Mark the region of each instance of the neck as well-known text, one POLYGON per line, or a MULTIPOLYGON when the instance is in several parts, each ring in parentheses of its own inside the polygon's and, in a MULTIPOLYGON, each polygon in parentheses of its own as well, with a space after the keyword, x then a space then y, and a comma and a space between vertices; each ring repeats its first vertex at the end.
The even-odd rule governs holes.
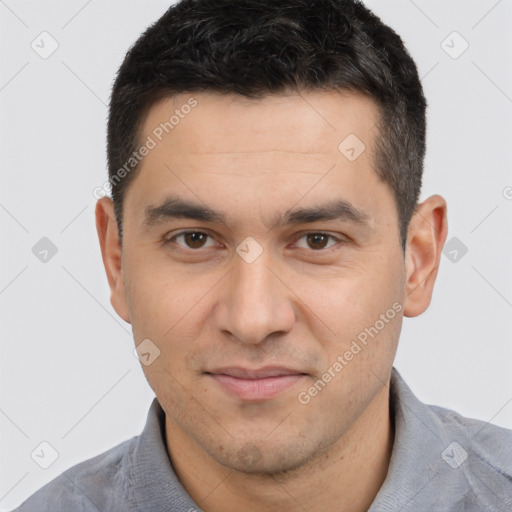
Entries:
POLYGON ((247 512, 258 512, 262 510, 286 512, 300 509, 314 512, 332 509, 335 502, 337 511, 363 512, 368 510, 386 477, 392 450, 394 435, 393 424, 389 408, 389 382, 380 391, 346 434, 326 451, 294 471, 276 475, 257 475, 237 472, 219 464, 208 455, 177 426, 166 419, 166 427, 169 455, 179 479, 191 497, 206 512, 223 512, 227 510, 243 510, 247 512))

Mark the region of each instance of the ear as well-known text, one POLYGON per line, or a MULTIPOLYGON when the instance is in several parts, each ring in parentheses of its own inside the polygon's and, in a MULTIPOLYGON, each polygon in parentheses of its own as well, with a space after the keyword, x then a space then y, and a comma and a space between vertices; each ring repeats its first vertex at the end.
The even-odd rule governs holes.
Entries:
POLYGON ((114 212, 113 201, 108 197, 103 197, 97 201, 95 212, 96 218, 96 227, 102 254, 102 258, 111 292, 111 303, 115 310, 122 319, 129 323, 132 323, 126 298, 122 269, 122 250, 118 232, 118 227, 114 212))
POLYGON ((422 314, 428 307, 430 303, 441 257, 441 253, 447 234, 447 207, 446 202, 440 195, 435 195, 428 198, 417 207, 409 225, 405 261, 406 287, 406 298, 404 302, 404 316, 413 317, 422 314))

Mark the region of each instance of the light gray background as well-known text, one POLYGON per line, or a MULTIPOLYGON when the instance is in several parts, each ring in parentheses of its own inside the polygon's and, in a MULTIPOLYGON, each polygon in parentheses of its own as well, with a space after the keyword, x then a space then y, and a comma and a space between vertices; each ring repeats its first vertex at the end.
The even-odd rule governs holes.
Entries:
MULTIPOLYGON (((0 200, 1 258, 0 291, 1 326, 0 473, 0 508, 7 511, 71 465, 97 454, 140 432, 153 395, 134 356, 130 326, 119 319, 111 306, 94 225, 94 189, 106 181, 105 127, 110 86, 126 51, 144 29, 167 9, 167 1, 73 0, 48 2, 0 0, 1 73, 0 77, 1 181, 0 200), (48 469, 42 469, 29 455, 43 441, 48 441, 60 455, 48 469), (30 47, 42 31, 48 31, 60 47, 45 60, 30 47), (32 252, 33 245, 46 236, 57 246, 58 253, 44 264, 32 252)), ((432 306, 422 317, 405 321, 396 366, 421 400, 455 409, 465 415, 512 428, 511 322, 512 304, 512 153, 512 46, 511 41, 512 1, 371 0, 366 4, 401 35, 419 67, 429 105, 428 147, 423 196, 440 192, 449 203, 449 239, 456 236, 469 250, 455 262, 443 256, 432 306), (451 33, 456 30, 470 45, 456 60, 441 47, 456 55, 464 42, 451 33)))

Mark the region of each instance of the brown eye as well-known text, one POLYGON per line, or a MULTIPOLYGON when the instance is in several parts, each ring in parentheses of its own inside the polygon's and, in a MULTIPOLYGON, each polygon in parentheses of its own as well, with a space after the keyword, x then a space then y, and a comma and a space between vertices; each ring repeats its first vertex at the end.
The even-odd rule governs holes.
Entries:
POLYGON ((310 248, 315 249, 321 249, 325 248, 327 244, 330 237, 327 235, 320 233, 313 233, 307 235, 307 242, 310 248))
POLYGON ((210 235, 204 232, 194 231, 186 231, 177 234, 166 241, 166 244, 170 244, 173 243, 185 249, 193 249, 195 250, 207 247, 214 246, 215 242, 210 235))
POLYGON ((340 243, 343 243, 343 238, 338 238, 332 235, 322 232, 311 232, 303 235, 298 241, 296 245, 303 249, 307 249, 316 251, 320 251, 328 249, 340 243))
POLYGON ((208 236, 204 233, 198 232, 190 232, 184 234, 184 240, 187 246, 193 249, 201 248, 204 244, 208 236))

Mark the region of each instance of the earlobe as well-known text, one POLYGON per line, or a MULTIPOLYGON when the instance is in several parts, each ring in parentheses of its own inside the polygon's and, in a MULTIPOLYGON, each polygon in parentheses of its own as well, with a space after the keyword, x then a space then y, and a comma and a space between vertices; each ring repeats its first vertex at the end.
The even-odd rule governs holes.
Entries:
POLYGON ((440 195, 435 195, 428 198, 418 206, 414 214, 409 227, 405 261, 406 291, 406 298, 404 302, 404 315, 408 317, 418 316, 426 310, 430 303, 441 257, 441 253, 447 234, 447 207, 446 202, 440 195))
POLYGON ((115 217, 113 203, 109 197, 103 197, 97 201, 95 212, 96 220, 96 227, 100 244, 103 262, 107 277, 111 293, 111 303, 115 310, 122 319, 129 323, 131 323, 128 305, 126 299, 124 282, 122 268, 122 250, 119 238, 117 222, 115 217))

